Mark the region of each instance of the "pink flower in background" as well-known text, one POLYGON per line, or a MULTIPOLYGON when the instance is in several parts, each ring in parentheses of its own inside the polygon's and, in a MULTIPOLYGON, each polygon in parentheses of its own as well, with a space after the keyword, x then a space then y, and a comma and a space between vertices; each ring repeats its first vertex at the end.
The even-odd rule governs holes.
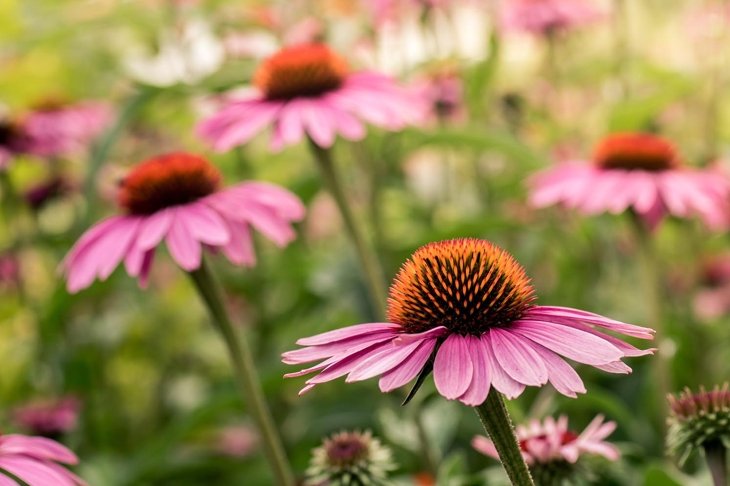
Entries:
POLYGON ((233 457, 242 458, 249 456, 256 451, 259 439, 256 430, 250 426, 244 425, 232 425, 220 429, 216 442, 216 447, 222 454, 233 457))
POLYGON ((271 149, 278 150, 287 145, 295 144, 308 137, 321 147, 331 147, 338 135, 350 140, 359 140, 365 136, 364 121, 390 130, 398 130, 421 119, 424 112, 424 103, 385 75, 369 71, 351 72, 345 60, 324 45, 314 43, 286 47, 264 61, 258 69, 254 77, 255 90, 225 103, 218 112, 203 121, 198 128, 199 135, 210 142, 215 150, 223 152, 247 142, 268 126, 272 126, 271 149))
MULTIPOLYGON (((34 437, 15 434, 0 435, 0 469, 8 472, 31 486, 73 486, 86 484, 83 480, 59 464, 74 465, 78 463, 78 459, 74 453, 64 446, 55 441, 42 437, 34 437)), ((0 484, 7 486, 19 484, 0 470, 0 484)))
POLYGON ((730 180, 719 171, 710 169, 698 170, 683 167, 673 146, 664 139, 653 135, 640 133, 621 133, 608 136, 597 146, 591 163, 564 163, 538 174, 533 180, 531 186, 530 203, 537 208, 559 204, 579 211, 588 216, 607 212, 617 214, 632 209, 651 229, 655 229, 666 215, 682 218, 698 215, 710 229, 723 229, 728 223, 730 192, 730 180))
POLYGON ((290 223, 303 219, 304 207, 295 195, 276 185, 260 182, 244 182, 225 189, 220 188, 220 173, 214 166, 200 156, 184 153, 173 153, 150 159, 133 168, 121 184, 118 201, 126 214, 110 217, 88 230, 73 247, 61 265, 67 276, 67 287, 70 292, 76 292, 89 286, 95 278, 105 280, 122 261, 129 276, 138 277, 142 287, 146 284, 156 248, 164 239, 172 257, 184 270, 191 271, 200 268, 203 248, 214 249, 221 252, 234 264, 251 266, 255 263, 255 258, 251 232, 254 227, 279 246, 284 246, 296 237, 290 223))
POLYGON ((462 117, 465 111, 464 106, 464 90, 462 78, 457 73, 447 70, 442 70, 430 74, 419 80, 414 83, 414 89, 420 92, 435 119, 440 121, 445 120, 454 120, 462 117))
POLYGON ((0 254, 0 290, 14 290, 19 288, 21 284, 21 267, 19 258, 16 253, 9 251, 3 254, 0 254))
POLYGON ((719 318, 730 313, 730 253, 725 253, 711 257, 703 262, 701 270, 701 287, 694 296, 693 305, 695 315, 701 319, 706 320, 710 320, 719 318))
MULTIPOLYGON (((550 417, 545 418, 542 422, 535 420, 530 421, 528 426, 521 425, 516 427, 516 433, 523 456, 527 464, 532 467, 537 464, 547 465, 555 462, 566 461, 572 464, 576 463, 583 454, 599 455, 613 461, 618 460, 620 454, 617 448, 604 440, 616 429, 616 422, 604 422, 604 417, 598 414, 579 436, 568 428, 568 417, 560 416, 557 421, 550 417)), ((499 460, 498 454, 491 440, 483 436, 475 436, 472 441, 472 446, 481 453, 499 460)))
POLYGON ((600 19, 605 15, 591 0, 503 0, 501 11, 501 24, 505 30, 521 31, 531 33, 544 35, 553 32, 566 30, 588 24, 600 19))
POLYGON ((27 137, 27 144, 25 148, 27 152, 40 157, 66 157, 76 155, 88 149, 93 140, 105 130, 111 119, 110 109, 106 105, 96 102, 82 102, 74 104, 67 104, 51 101, 38 106, 24 117, 22 122, 24 131, 27 137))
POLYGON ((14 422, 21 428, 34 435, 38 435, 50 438, 56 438, 76 428, 81 404, 75 397, 66 396, 60 399, 31 402, 15 409, 13 414, 14 422))
POLYGON ((534 291, 522 267, 508 253, 487 241, 476 239, 458 239, 429 244, 418 249, 402 267, 390 289, 387 322, 360 324, 297 340, 304 348, 283 353, 285 364, 299 364, 320 361, 312 367, 285 376, 292 377, 315 373, 306 383, 300 394, 322 383, 347 375, 347 382, 359 381, 380 375, 380 390, 387 392, 404 385, 422 373, 433 370, 436 389, 447 399, 457 399, 466 405, 477 406, 485 400, 491 386, 511 398, 519 396, 527 386, 542 386, 549 381, 562 394, 573 397, 586 391, 580 377, 563 358, 590 365, 611 373, 627 373, 632 370, 620 360, 627 357, 651 354, 654 350, 641 350, 603 332, 605 330, 642 339, 652 339, 653 330, 620 322, 595 314, 570 308, 534 305, 534 291))

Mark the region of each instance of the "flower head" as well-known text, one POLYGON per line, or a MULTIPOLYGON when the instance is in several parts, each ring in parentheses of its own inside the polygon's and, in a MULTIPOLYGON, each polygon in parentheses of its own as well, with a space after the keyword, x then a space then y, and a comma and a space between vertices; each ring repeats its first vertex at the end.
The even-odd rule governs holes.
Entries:
POLYGON ((35 437, 16 434, 0 435, 0 477, 3 485, 13 485, 17 482, 10 477, 5 475, 5 471, 20 479, 24 484, 35 485, 74 486, 86 484, 83 480, 59 464, 66 464, 73 465, 79 463, 76 455, 64 446, 53 440, 42 437, 35 437))
POLYGON ((550 33, 568 30, 594 22, 604 15, 590 0, 508 0, 503 3, 501 23, 508 30, 522 31, 535 34, 545 35, 550 33))
POLYGON ((414 96, 395 84, 390 78, 375 72, 354 72, 349 69, 347 61, 322 43, 306 43, 285 47, 261 63, 254 76, 255 89, 251 94, 226 102, 217 113, 202 122, 199 127, 199 134, 211 143, 216 151, 226 151, 249 140, 269 125, 273 125, 272 148, 279 149, 286 145, 298 143, 306 135, 321 147, 331 147, 337 134, 351 140, 360 140, 365 134, 364 121, 392 130, 399 130, 409 123, 419 120, 425 106, 420 97, 414 96))
MULTIPOLYGON (((558 420, 548 417, 542 421, 532 420, 527 427, 521 425, 516 428, 516 434, 522 454, 532 473, 537 484, 561 484, 575 475, 578 471, 576 466, 582 455, 599 455, 613 461, 617 460, 620 454, 617 448, 604 440, 616 429, 615 422, 604 422, 603 416, 599 415, 579 435, 568 428, 568 417, 560 416, 558 420)), ((499 460, 499 456, 492 441, 485 436, 475 436, 472 441, 472 445, 477 451, 499 460)))
POLYGON ((669 427, 667 438, 667 443, 670 451, 678 456, 680 463, 684 463, 693 451, 698 448, 718 443, 726 449, 730 448, 730 385, 726 383, 721 386, 716 386, 708 392, 703 386, 697 394, 687 388, 677 396, 670 395, 668 399, 670 408, 669 427))
POLYGON ((33 434, 51 438, 57 438, 73 429, 77 426, 80 403, 78 399, 70 396, 55 400, 45 400, 28 403, 14 410, 14 421, 22 428, 33 434))
POLYGON ((106 105, 96 102, 83 102, 72 104, 50 99, 39 104, 23 118, 22 122, 25 135, 25 150, 29 153, 41 157, 66 157, 76 155, 89 147, 90 143, 105 129, 110 120, 110 111, 106 105))
POLYGON ((343 431, 326 438, 321 446, 313 450, 312 457, 307 473, 307 485, 322 485, 341 486, 357 484, 382 484, 387 478, 389 471, 395 469, 390 449, 384 446, 368 431, 363 432, 355 431, 343 431))
POLYGON ((63 268, 67 275, 69 291, 75 292, 89 286, 95 278, 105 280, 122 260, 130 276, 139 277, 141 286, 146 284, 156 247, 164 240, 173 258, 184 270, 191 271, 200 267, 203 248, 220 250, 231 262, 240 265, 253 265, 255 261, 250 228, 255 228, 279 246, 287 245, 296 236, 290 224, 303 218, 304 208, 298 198, 283 188, 262 182, 246 182, 227 188, 220 188, 221 176, 215 167, 202 157, 186 153, 172 153, 150 159, 133 168, 120 184, 118 201, 125 214, 110 217, 87 231, 73 247, 63 262, 63 268))
POLYGON ((591 163, 565 163, 537 175, 533 181, 530 201, 533 206, 544 207, 559 203, 589 215, 606 212, 618 213, 631 209, 652 229, 656 228, 665 216, 670 215, 685 219, 697 214, 710 228, 717 229, 728 224, 730 192, 730 179, 718 171, 709 169, 695 170, 683 166, 679 157, 671 143, 658 136, 640 133, 619 133, 607 137, 598 144, 591 163))
POLYGON ((349 383, 380 375, 380 390, 387 392, 404 385, 419 375, 424 376, 433 369, 436 388, 446 399, 457 399, 470 406, 479 405, 485 400, 491 386, 511 398, 520 395, 526 386, 541 386, 550 381, 560 393, 573 397, 585 391, 582 381, 574 370, 560 356, 614 373, 628 373, 631 369, 620 360, 625 357, 651 354, 653 350, 641 350, 601 331, 606 330, 643 339, 651 339, 654 331, 575 309, 534 305, 534 292, 524 270, 509 253, 485 240, 466 238, 428 244, 418 249, 402 267, 391 287, 388 305, 388 322, 361 324, 298 340, 304 348, 284 353, 283 361, 289 365, 323 360, 314 366, 285 376, 292 377, 318 372, 299 393, 304 393, 318 384, 346 375, 349 383))

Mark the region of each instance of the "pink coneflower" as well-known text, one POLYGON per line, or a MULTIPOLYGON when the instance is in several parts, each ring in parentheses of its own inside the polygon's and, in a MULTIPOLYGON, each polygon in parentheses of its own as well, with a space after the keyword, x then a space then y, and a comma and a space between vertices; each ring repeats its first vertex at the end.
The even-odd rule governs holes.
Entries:
POLYGON ((81 405, 78 398, 68 396, 54 400, 43 400, 29 403, 15 409, 13 417, 16 424, 29 433, 50 438, 57 438, 73 429, 77 426, 79 410, 81 405))
MULTIPOLYGON (((620 457, 620 453, 616 447, 605 440, 616 428, 615 422, 604 422, 604 417, 598 414, 582 433, 577 434, 568 428, 568 417, 560 416, 557 421, 549 416, 542 421, 532 420, 527 427, 521 425, 516 428, 516 433, 522 455, 529 466, 537 484, 563 484, 559 481, 570 479, 577 471, 575 465, 583 455, 600 455, 614 462, 620 457)), ((475 436, 472 441, 472 446, 478 451, 488 456, 500 459, 493 442, 485 436, 475 436)))
POLYGON ((21 266, 19 257, 16 253, 9 251, 0 255, 0 290, 15 290, 21 287, 21 266))
POLYGON ((702 319, 707 320, 715 319, 721 317, 730 313, 730 253, 723 253, 707 259, 702 263, 701 274, 701 287, 695 295, 693 303, 695 315, 702 319))
POLYGON ((651 354, 654 350, 641 350, 601 331, 606 330, 643 339, 651 339, 654 331, 576 309, 534 305, 534 291, 524 270, 510 254, 487 241, 478 239, 457 239, 428 244, 418 249, 402 267, 391 286, 387 322, 361 324, 298 340, 304 348, 284 353, 283 361, 288 364, 299 364, 323 360, 312 367, 286 376, 291 377, 317 372, 300 392, 304 393, 319 384, 347 375, 348 383, 380 375, 380 391, 387 392, 404 385, 420 374, 423 378, 432 368, 437 391, 447 399, 457 399, 466 405, 477 406, 484 402, 491 387, 511 398, 518 397, 527 386, 541 386, 550 381, 560 393, 572 397, 586 391, 580 377, 562 357, 615 373, 628 373, 631 369, 620 360, 625 357, 651 354))
POLYGON ((259 440, 258 435, 253 427, 246 425, 230 425, 219 429, 216 440, 216 449, 221 453, 227 456, 239 458, 247 457, 256 451, 259 440))
MULTIPOLYGON (((545 464, 555 461, 565 461, 571 463, 576 463, 582 454, 600 455, 615 462, 621 454, 614 445, 604 441, 616 428, 616 422, 604 422, 604 417, 598 414, 580 435, 568 429, 568 417, 560 416, 557 421, 551 417, 547 417, 543 421, 533 420, 526 426, 521 425, 516 428, 516 434, 524 457, 529 466, 540 463, 545 464)), ((498 459, 498 454, 491 440, 483 436, 476 436, 472 441, 472 446, 481 453, 498 459)))
POLYGON ((245 143, 269 125, 274 126, 270 146, 275 150, 300 141, 307 135, 320 147, 327 148, 333 145, 337 134, 351 140, 361 140, 365 134, 364 121, 392 130, 397 130, 418 119, 422 112, 422 102, 385 76, 371 71, 351 72, 346 61, 325 45, 313 43, 286 47, 264 61, 255 73, 254 80, 255 89, 250 94, 227 102, 217 113, 202 122, 198 129, 201 136, 210 142, 216 151, 225 151, 245 143))
POLYGON ((86 484, 82 479, 59 464, 66 464, 73 465, 79 463, 76 455, 66 447, 53 440, 42 437, 34 437, 15 434, 0 435, 0 485, 14 485, 18 484, 15 479, 5 475, 5 471, 15 476, 26 484, 34 486, 73 486, 86 484))
POLYGON ((666 215, 687 218, 697 214, 709 228, 717 229, 726 226, 728 221, 728 202, 730 198, 730 180, 721 173, 714 170, 695 170, 683 166, 673 146, 663 138, 654 135, 639 133, 619 133, 607 137, 598 144, 591 163, 565 163, 545 171, 533 179, 530 203, 539 208, 559 203, 589 215, 607 212, 616 214, 631 209, 652 229, 656 228, 666 215))
POLYGON ((590 0, 504 0, 501 15, 501 24, 507 30, 512 30, 544 35, 556 32, 563 31, 591 23, 601 18, 605 14, 590 0))
POLYGON ((52 100, 40 104, 23 118, 23 128, 27 137, 27 152, 40 157, 65 157, 75 155, 87 149, 92 141, 105 129, 110 120, 110 110, 106 105, 96 102, 82 102, 74 104, 67 104, 52 100))
POLYGON ((148 160, 133 168, 121 183, 118 200, 125 214, 110 217, 87 231, 69 252, 62 265, 68 277, 67 286, 70 292, 76 292, 90 285, 96 277, 104 281, 123 260, 128 275, 139 278, 141 286, 146 284, 156 247, 164 240, 174 260, 185 270, 190 271, 200 268, 203 248, 220 250, 231 262, 240 265, 253 265, 255 261, 251 232, 253 226, 280 247, 289 243, 295 236, 291 223, 303 217, 304 209, 298 198, 280 186, 259 182, 246 182, 224 189, 220 188, 221 175, 215 167, 201 156, 185 153, 171 153, 148 160))

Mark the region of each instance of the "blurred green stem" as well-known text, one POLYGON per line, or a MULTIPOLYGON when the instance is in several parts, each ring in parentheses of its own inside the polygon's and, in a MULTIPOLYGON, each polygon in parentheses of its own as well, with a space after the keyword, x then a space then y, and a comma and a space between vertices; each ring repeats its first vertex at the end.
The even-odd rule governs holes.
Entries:
POLYGON ((703 446, 706 460, 712 476, 714 486, 728 486, 727 450, 720 440, 707 443, 703 446))
POLYGON ((656 331, 656 336, 658 352, 652 361, 656 384, 658 391, 657 395, 662 406, 667 407, 666 402, 663 398, 669 394, 672 388, 669 366, 669 356, 661 351, 666 350, 669 338, 664 320, 662 282, 659 261, 652 234, 643 221, 636 214, 632 214, 632 220, 636 242, 639 250, 640 267, 642 272, 644 301, 646 306, 646 325, 656 331))
POLYGON ((501 394, 492 387, 484 403, 474 408, 485 430, 495 446, 503 466, 512 484, 516 486, 534 486, 529 470, 523 458, 510 417, 501 394))
POLYGON ((113 147, 128 124, 133 119, 137 113, 152 97, 156 90, 148 87, 140 87, 125 103, 113 125, 108 129, 100 140, 93 149, 90 158, 90 163, 83 187, 85 199, 87 201, 86 212, 83 218, 81 218, 81 227, 85 228, 89 226, 89 220, 92 216, 92 210, 95 206, 95 185, 97 176, 99 171, 106 161, 113 147))
POLYGON ((345 190, 339 173, 333 161, 330 149, 322 148, 309 138, 309 145, 326 186, 336 203, 350 239, 355 248, 359 260, 365 275, 366 282, 370 295, 372 305, 380 319, 385 315, 386 294, 384 285, 383 274, 378 258, 365 238, 364 232, 358 224, 345 194, 345 190))
POLYGON ((223 338, 232 362, 236 383, 246 403, 251 414, 258 424, 265 453, 276 479, 276 484, 283 486, 294 486, 294 481, 279 435, 268 407, 265 401, 253 360, 251 351, 246 341, 238 337, 236 330, 225 308, 220 287, 204 260, 199 269, 189 273, 200 295, 207 306, 213 322, 223 338))

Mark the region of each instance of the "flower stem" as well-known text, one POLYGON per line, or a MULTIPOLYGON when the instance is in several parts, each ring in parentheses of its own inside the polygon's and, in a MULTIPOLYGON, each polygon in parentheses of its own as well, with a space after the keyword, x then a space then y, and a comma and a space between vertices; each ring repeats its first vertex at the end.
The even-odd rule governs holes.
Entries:
POLYGON ((199 269, 192 271, 190 275, 210 314, 213 322, 223 338, 233 366, 236 383, 248 406, 249 411, 257 423, 261 435, 265 453, 276 479, 276 484, 283 486, 290 486, 295 483, 280 439, 272 417, 264 398, 263 394, 253 361, 252 354, 247 342, 239 338, 223 303, 220 287, 204 260, 199 269))
POLYGON ((329 191, 335 200, 344 223, 349 237, 356 250, 358 258, 365 274, 366 283, 373 307, 381 319, 385 314, 385 308, 386 296, 384 286, 383 273, 378 259, 366 241, 362 228, 358 225, 346 196, 339 174, 334 164, 330 150, 321 147, 310 139, 310 147, 325 183, 329 191))
MULTIPOLYGON (((657 397, 666 397, 672 388, 668 356, 666 352, 662 354, 662 347, 666 349, 669 338, 664 320, 662 288, 662 280, 656 250, 651 233, 638 216, 634 215, 632 220, 637 244, 639 248, 639 257, 643 280, 643 292, 647 308, 647 325, 656 330, 657 346, 660 350, 652 361, 656 384, 658 388, 657 397)), ((662 407, 666 407, 666 400, 661 400, 662 407)), ((660 416, 665 416, 664 412, 660 416)))
POLYGON ((727 453, 726 449, 720 441, 713 441, 703 445, 705 457, 713 479, 713 484, 716 486, 727 486, 728 482, 727 453))
POLYGON ((512 484, 518 486, 534 486, 531 475, 520 450, 510 417, 507 410, 502 395, 492 387, 485 402, 474 408, 485 430, 495 446, 503 466, 512 484))

